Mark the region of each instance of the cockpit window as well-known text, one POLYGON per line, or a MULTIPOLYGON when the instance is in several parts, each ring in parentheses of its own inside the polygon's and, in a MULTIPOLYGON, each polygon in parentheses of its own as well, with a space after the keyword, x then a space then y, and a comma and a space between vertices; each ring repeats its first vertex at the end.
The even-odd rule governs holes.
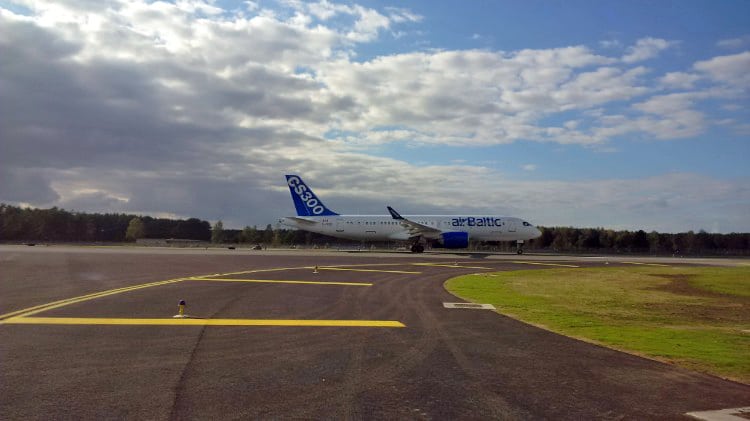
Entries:
POLYGON ((531 226, 531 224, 525 221, 523 221, 523 225, 526 226, 531 226))

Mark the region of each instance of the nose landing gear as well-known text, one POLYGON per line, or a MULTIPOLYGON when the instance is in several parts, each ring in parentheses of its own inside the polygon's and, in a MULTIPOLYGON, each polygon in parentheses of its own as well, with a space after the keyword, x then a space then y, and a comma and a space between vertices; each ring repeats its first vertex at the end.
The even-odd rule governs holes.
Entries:
POLYGON ((523 247, 524 241, 522 240, 518 240, 517 243, 517 248, 516 253, 519 255, 523 254, 523 247))

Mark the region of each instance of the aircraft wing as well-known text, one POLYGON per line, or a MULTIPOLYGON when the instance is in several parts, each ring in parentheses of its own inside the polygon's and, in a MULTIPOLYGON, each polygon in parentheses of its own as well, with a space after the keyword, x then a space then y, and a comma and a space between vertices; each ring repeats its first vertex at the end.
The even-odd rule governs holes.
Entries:
POLYGON ((393 218, 394 219, 399 221, 402 226, 406 228, 409 233, 410 237, 416 237, 420 236, 432 238, 443 232, 439 229, 421 224, 402 217, 396 210, 389 206, 387 208, 393 218))

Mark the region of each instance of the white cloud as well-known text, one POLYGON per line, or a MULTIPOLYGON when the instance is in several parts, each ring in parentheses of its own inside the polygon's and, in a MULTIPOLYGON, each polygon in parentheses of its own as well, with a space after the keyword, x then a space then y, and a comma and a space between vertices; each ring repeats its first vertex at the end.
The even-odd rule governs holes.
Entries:
POLYGON ((623 63, 632 63, 645 60, 656 57, 660 52, 668 48, 677 44, 677 42, 664 40, 665 39, 647 37, 649 38, 645 38, 639 39, 634 46, 628 47, 625 54, 622 58, 623 63))
MULTIPOLYGON (((307 4, 307 9, 309 13, 319 19, 324 21, 332 18, 340 13, 351 14, 352 12, 351 8, 345 5, 336 4, 325 1, 307 4)), ((301 9, 302 4, 298 5, 301 9)))
POLYGON ((622 45, 620 41, 615 39, 611 40, 605 40, 599 41, 599 45, 603 48, 610 49, 616 48, 620 48, 622 45))
POLYGON ((750 51, 746 51, 735 55, 719 56, 708 60, 696 62, 693 67, 696 70, 705 74, 716 82, 732 86, 743 88, 750 88, 750 57, 750 51))
POLYGON ((682 111, 691 107, 695 98, 695 94, 670 94, 666 95, 663 95, 651 97, 647 101, 639 103, 633 105, 633 108, 649 113, 663 115, 672 113, 682 111))
POLYGON ((668 88, 683 89, 692 89, 694 85, 697 81, 701 79, 701 76, 696 74, 691 73, 679 72, 670 72, 665 75, 660 79, 660 83, 664 86, 668 88))
POLYGON ((354 6, 354 9, 358 17, 351 31, 346 34, 347 39, 357 42, 368 42, 377 39, 380 29, 388 29, 390 26, 390 22, 389 18, 372 9, 367 9, 360 6, 354 6))
POLYGON ((750 44, 750 35, 746 35, 737 38, 725 39, 718 41, 716 45, 721 48, 728 49, 738 49, 743 48, 750 44))
POLYGON ((744 107, 738 104, 733 103, 729 103, 722 106, 723 109, 731 112, 738 111, 744 109, 744 107))
MULTIPOLYGON (((584 46, 502 52, 473 50, 412 53, 379 57, 360 63, 350 61, 352 42, 369 42, 397 22, 416 22, 423 18, 405 9, 387 8, 385 14, 357 5, 343 5, 325 1, 310 3, 286 2, 292 11, 286 21, 273 13, 246 15, 219 15, 213 5, 200 2, 162 3, 130 2, 113 5, 110 11, 76 9, 79 5, 38 3, 36 21, 49 23, 49 33, 69 42, 75 53, 71 58, 84 68, 105 63, 129 63, 138 67, 149 65, 149 73, 128 74, 150 98, 147 102, 173 121, 219 127, 282 129, 292 126, 309 137, 339 131, 346 134, 332 137, 340 145, 363 147, 391 142, 485 145, 527 140, 590 144, 605 142, 612 137, 650 127, 641 120, 622 117, 618 125, 586 114, 590 109, 642 97, 656 90, 647 84, 647 67, 622 68, 617 59, 596 54, 584 46), (547 128, 538 122, 561 112, 580 112, 575 124, 547 128), (313 18, 325 21, 342 14, 355 19, 347 28, 313 24, 313 18), (251 40, 254 48, 243 48, 251 40)), ((630 49, 626 62, 651 56, 674 43, 656 38, 643 38, 630 49)), ((690 88, 700 75, 674 71, 660 78, 661 86, 690 88)), ((694 65, 697 71, 719 79, 730 70, 719 58, 694 65)), ((102 70, 89 83, 100 92, 119 96, 102 70)))
MULTIPOLYGON (((714 188, 718 182, 698 176, 568 183, 546 180, 532 183, 507 180, 496 170, 456 159, 452 165, 423 165, 366 155, 367 149, 387 144, 477 146, 526 141, 607 146, 626 134, 662 139, 694 136, 710 124, 698 108, 699 101, 723 98, 695 88, 705 84, 724 93, 746 85, 747 53, 700 61, 691 69, 664 74, 577 46, 511 51, 462 50, 410 52, 354 61, 358 46, 423 18, 405 9, 375 9, 323 1, 315 3, 287 2, 277 11, 249 2, 245 10, 219 13, 213 2, 108 2, 30 2, 30 16, 21 16, 0 8, 0 54, 9 65, 0 66, 0 95, 13 106, 0 112, 0 180, 0 200, 48 205, 182 215, 247 223, 248 208, 267 222, 291 208, 281 177, 283 171, 299 172, 337 206, 355 206, 351 211, 378 212, 387 198, 415 211, 454 211, 455 203, 476 203, 478 210, 527 213, 544 224, 609 225, 612 219, 637 226, 638 221, 623 214, 606 219, 607 209, 638 203, 645 209, 667 201, 677 213, 698 203, 698 199, 658 196, 659 188, 685 193, 690 184, 714 188), (560 214, 545 209, 574 209, 582 203, 592 203, 591 212, 560 214), (682 96, 664 93, 663 87, 694 90, 682 96), (640 183, 653 186, 643 201, 640 183), (476 201, 489 195, 498 199, 476 201), (479 180, 467 188, 466 180, 479 180)), ((657 55, 669 42, 650 38, 636 44, 626 56, 633 62, 657 55)), ((727 203, 731 195, 747 201, 741 182, 732 182, 723 195, 708 197, 727 203)), ((742 104, 743 97, 735 93, 732 104, 742 104)), ((536 171, 536 164, 524 164, 522 170, 536 171)))
POLYGON ((254 1, 246 0, 242 2, 245 6, 245 9, 250 12, 254 12, 258 10, 259 9, 259 5, 257 1, 254 1))
POLYGON ((388 13, 391 20, 396 23, 415 22, 420 22, 423 20, 423 16, 417 14, 408 9, 403 8, 389 7, 384 8, 388 13))

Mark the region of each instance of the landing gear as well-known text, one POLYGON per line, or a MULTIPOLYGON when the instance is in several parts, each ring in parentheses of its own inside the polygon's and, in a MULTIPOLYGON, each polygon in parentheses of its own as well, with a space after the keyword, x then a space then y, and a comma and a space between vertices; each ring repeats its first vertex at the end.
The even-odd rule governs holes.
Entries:
POLYGON ((424 252, 424 246, 420 244, 415 244, 411 246, 411 252, 416 253, 420 253, 424 252))
POLYGON ((520 240, 518 240, 517 243, 517 249, 516 253, 519 255, 523 254, 523 245, 524 241, 520 240))

